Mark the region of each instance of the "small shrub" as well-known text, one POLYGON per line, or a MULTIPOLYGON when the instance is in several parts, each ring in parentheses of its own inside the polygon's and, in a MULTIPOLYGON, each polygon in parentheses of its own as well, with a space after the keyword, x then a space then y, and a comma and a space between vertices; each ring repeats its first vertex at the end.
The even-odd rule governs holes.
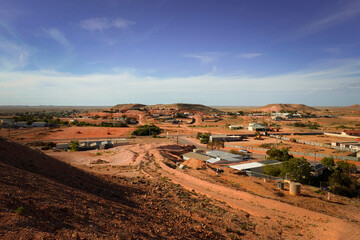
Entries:
POLYGON ((16 213, 21 215, 25 213, 25 208, 21 206, 19 207, 15 210, 15 214, 16 213))

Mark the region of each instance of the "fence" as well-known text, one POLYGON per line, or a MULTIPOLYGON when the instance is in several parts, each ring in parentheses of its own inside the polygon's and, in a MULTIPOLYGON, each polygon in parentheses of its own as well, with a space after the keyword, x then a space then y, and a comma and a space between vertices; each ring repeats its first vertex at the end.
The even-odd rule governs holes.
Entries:
MULTIPOLYGON (((340 150, 342 151, 357 152, 357 150, 355 149, 345 148, 343 147, 333 146, 330 144, 315 142, 306 141, 300 140, 295 140, 296 143, 299 143, 309 145, 322 147, 332 149, 340 150)), ((269 137, 280 139, 280 140, 291 141, 291 138, 282 137, 277 135, 270 135, 269 137)))
MULTIPOLYGON (((321 158, 328 157, 333 157, 334 159, 341 160, 356 161, 360 161, 360 159, 356 157, 344 156, 336 156, 323 154, 315 153, 305 153, 301 152, 289 151, 289 154, 298 155, 303 156, 314 157, 314 159, 317 157, 321 158)), ((237 146, 226 144, 223 146, 227 147, 243 149, 255 150, 267 152, 265 151, 269 150, 269 149, 253 147, 245 146, 237 146)))

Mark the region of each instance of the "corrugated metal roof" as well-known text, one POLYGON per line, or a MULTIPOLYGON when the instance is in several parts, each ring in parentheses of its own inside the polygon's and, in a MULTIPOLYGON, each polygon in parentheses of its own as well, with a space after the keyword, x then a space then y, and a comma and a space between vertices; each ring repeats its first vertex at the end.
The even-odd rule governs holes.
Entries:
POLYGON ((278 164, 282 162, 276 160, 268 159, 269 160, 260 161, 258 162, 266 165, 271 164, 278 164))
POLYGON ((218 162, 222 160, 214 158, 213 158, 210 159, 205 161, 212 164, 213 164, 218 162))
POLYGON ((239 155, 233 154, 227 152, 216 150, 212 150, 214 151, 208 151, 207 150, 206 155, 210 156, 214 158, 220 158, 227 161, 234 162, 242 161, 243 159, 243 157, 239 155))
POLYGON ((235 165, 229 166, 232 168, 238 170, 252 169, 253 168, 262 167, 266 165, 259 162, 253 162, 251 163, 247 163, 235 165))
POLYGON ((202 154, 192 152, 188 152, 188 153, 182 155, 183 157, 191 159, 191 158, 194 159, 205 161, 212 158, 212 157, 207 156, 202 154))

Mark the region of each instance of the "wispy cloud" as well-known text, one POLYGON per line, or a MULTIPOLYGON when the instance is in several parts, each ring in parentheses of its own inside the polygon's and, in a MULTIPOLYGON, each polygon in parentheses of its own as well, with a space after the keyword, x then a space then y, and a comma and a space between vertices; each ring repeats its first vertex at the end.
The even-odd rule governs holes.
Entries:
POLYGON ((211 63, 215 61, 219 58, 228 54, 229 53, 223 52, 206 52, 208 53, 196 54, 184 54, 183 57, 197 59, 203 64, 207 64, 211 63))
POLYGON ((264 55, 261 53, 245 53, 237 55, 237 57, 249 59, 255 58, 264 55))
POLYGON ((185 53, 184 57, 197 59, 200 60, 201 63, 206 64, 213 62, 216 58, 210 56, 202 55, 186 54, 185 53))
POLYGON ((101 32, 107 29, 114 28, 121 29, 125 30, 136 23, 135 21, 127 20, 121 18, 111 19, 113 20, 104 17, 102 18, 94 18, 82 20, 79 24, 81 28, 91 31, 97 31, 101 32))
POLYGON ((33 52, 33 50, 19 39, 16 34, 11 27, 3 23, 0 23, 0 69, 2 70, 9 71, 23 68, 28 64, 28 60, 33 52))
POLYGON ((52 29, 44 29, 45 33, 54 40, 61 44, 64 47, 69 50, 72 50, 73 48, 72 44, 70 43, 64 34, 64 33, 59 30, 55 28, 50 28, 52 29))
POLYGON ((357 1, 352 1, 346 5, 342 7, 339 7, 337 11, 335 12, 330 13, 322 18, 316 20, 305 26, 298 31, 298 34, 304 36, 308 35, 325 30, 336 25, 343 23, 350 20, 354 18, 360 14, 360 1, 355 0, 357 1))

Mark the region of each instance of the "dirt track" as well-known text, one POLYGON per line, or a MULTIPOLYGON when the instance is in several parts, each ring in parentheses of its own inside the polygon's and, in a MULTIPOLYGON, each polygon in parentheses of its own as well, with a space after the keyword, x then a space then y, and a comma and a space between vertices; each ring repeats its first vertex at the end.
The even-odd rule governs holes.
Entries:
MULTIPOLYGON (((301 227, 308 238, 321 239, 356 239, 360 234, 360 229, 357 224, 350 223, 340 219, 311 211, 274 200, 264 198, 240 191, 235 190, 205 181, 171 168, 163 163, 161 154, 157 151, 152 150, 151 152, 161 167, 165 176, 169 178, 175 183, 180 184, 185 188, 189 190, 194 190, 209 197, 225 202, 231 207, 245 211, 256 217, 264 217, 277 215, 278 217, 286 219, 287 224, 293 224, 301 227)), ((296 239, 297 237, 290 234, 286 236, 286 239, 296 239)))
MULTIPOLYGON (((181 170, 171 168, 163 162, 168 161, 165 159, 158 148, 160 146, 168 146, 167 141, 166 143, 138 144, 116 148, 108 151, 103 151, 99 157, 95 151, 70 153, 50 153, 48 154, 72 164, 79 165, 85 164, 89 166, 90 161, 100 158, 109 162, 109 164, 104 164, 104 168, 91 168, 91 171, 99 172, 109 175, 114 175, 119 174, 119 168, 110 167, 116 165, 125 166, 132 165, 134 169, 123 174, 130 177, 143 176, 153 178, 159 177, 154 175, 151 169, 152 163, 147 167, 143 167, 137 168, 136 166, 147 165, 149 160, 147 156, 153 155, 155 160, 156 170, 161 176, 171 179, 173 183, 182 185, 185 189, 203 194, 208 197, 225 203, 234 209, 241 210, 250 214, 251 220, 259 223, 258 227, 263 228, 266 222, 268 228, 275 228, 282 229, 282 236, 286 239, 357 239, 360 234, 360 230, 357 224, 351 222, 342 217, 341 211, 335 210, 336 214, 331 216, 305 209, 303 207, 298 207, 295 200, 295 206, 290 204, 252 194, 231 188, 215 182, 210 182, 188 174, 181 170), (107 169, 106 165, 110 165, 107 169)), ((350 208, 346 208, 347 214, 352 214, 350 208)), ((355 223, 359 218, 353 217, 355 223)), ((319 204, 330 204, 323 201, 319 204)), ((250 177, 247 181, 252 181, 250 177)))

